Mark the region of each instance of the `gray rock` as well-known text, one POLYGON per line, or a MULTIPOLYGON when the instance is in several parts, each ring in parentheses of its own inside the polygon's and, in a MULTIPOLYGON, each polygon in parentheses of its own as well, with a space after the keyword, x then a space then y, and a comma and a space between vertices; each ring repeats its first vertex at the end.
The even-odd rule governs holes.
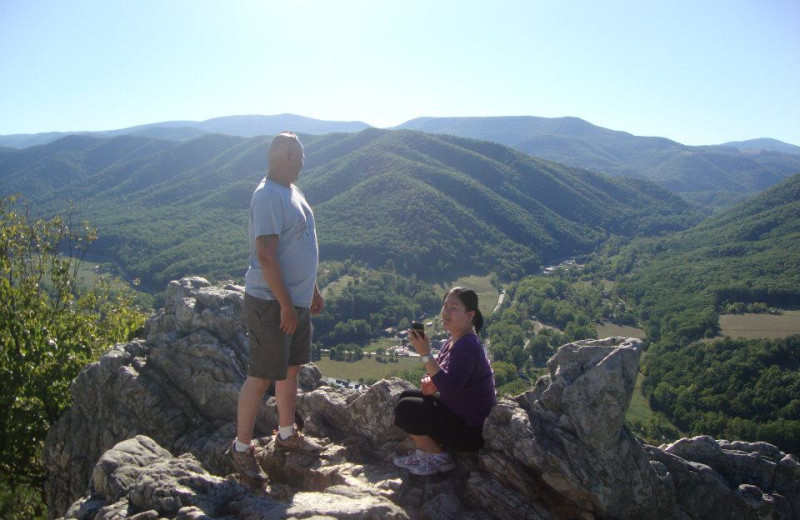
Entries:
MULTIPOLYGON (((779 452, 766 452, 778 457, 777 460, 771 460, 760 451, 735 449, 732 445, 719 442, 708 436, 699 436, 690 439, 684 438, 666 446, 665 451, 689 461, 698 462, 713 467, 726 481, 730 487, 735 488, 742 484, 751 484, 764 489, 772 489, 778 461, 782 458, 783 454, 779 452)), ((743 448, 750 443, 735 443, 736 447, 743 448)))
POLYGON ((254 495, 239 483, 209 474, 192 455, 172 456, 148 437, 138 436, 120 443, 104 454, 94 471, 95 486, 91 498, 86 497, 79 502, 84 506, 91 501, 95 516, 88 516, 88 508, 79 506, 70 508, 65 520, 82 518, 129 519, 153 519, 163 517, 181 519, 238 518, 317 518, 322 517, 364 519, 407 519, 408 517, 400 507, 376 493, 367 493, 350 486, 332 486, 321 492, 298 492, 283 503, 270 497, 254 495))
POLYGON ((171 454, 146 436, 138 436, 131 439, 123 441, 103 454, 95 466, 92 476, 91 485, 94 492, 99 495, 114 501, 126 495, 128 490, 141 474, 142 468, 165 459, 172 459, 171 454))
MULTIPOLYGON (((247 342, 242 316, 243 288, 234 285, 212 286, 202 278, 187 278, 171 282, 165 294, 165 307, 149 320, 146 327, 146 339, 113 346, 100 360, 85 367, 72 384, 72 405, 53 426, 48 434, 43 455, 47 476, 45 487, 50 511, 62 515, 74 501, 83 494, 95 463, 103 453, 119 442, 140 434, 148 436, 173 453, 193 453, 210 471, 220 474, 228 473, 232 467, 223 453, 234 434, 238 393, 246 374, 247 342)), ((277 415, 273 397, 260 411, 256 424, 256 434, 267 435, 277 426, 277 415)), ((303 388, 312 389, 321 376, 318 369, 310 364, 302 369, 300 379, 303 388)))
POLYGON ((639 442, 628 432, 623 423, 635 382, 642 342, 634 339, 609 338, 604 340, 587 340, 565 345, 548 361, 549 377, 540 381, 535 389, 513 400, 502 400, 493 410, 483 427, 488 444, 481 457, 486 467, 501 483, 529 496, 536 496, 564 508, 576 511, 576 515, 616 518, 675 518, 679 516, 669 487, 651 465, 639 442))
POLYGON ((391 449, 407 438, 406 434, 394 425, 393 408, 403 390, 415 387, 410 383, 397 378, 377 382, 365 391, 342 390, 323 387, 298 397, 298 409, 304 417, 309 417, 306 426, 318 436, 350 437, 355 431, 362 440, 370 443, 372 447, 391 449))
POLYGON ((290 506, 287 510, 287 516, 298 518, 307 518, 325 516, 341 519, 381 520, 386 519, 394 520, 407 519, 406 513, 398 506, 383 498, 361 493, 352 493, 349 487, 335 486, 327 489, 325 493, 314 493, 302 492, 295 495, 290 506))
POLYGON ((786 497, 791 507, 796 519, 800 518, 800 464, 795 456, 787 453, 778 463, 774 483, 775 487, 775 491, 786 497))
POLYGON ((737 441, 716 440, 707 436, 699 436, 692 438, 684 438, 663 447, 665 452, 678 456, 685 460, 703 464, 712 467, 722 477, 729 488, 733 490, 747 490, 738 493, 756 510, 755 503, 762 499, 764 508, 784 518, 791 518, 786 511, 795 511, 795 515, 800 515, 800 465, 795 458, 782 452, 772 445, 762 442, 752 443, 737 441), (756 494, 753 489, 760 490, 756 494))
POLYGON ((670 482, 674 488, 675 499, 680 509, 685 513, 686 517, 694 519, 730 519, 747 518, 748 505, 732 490, 723 477, 712 468, 706 465, 694 462, 690 462, 654 447, 646 447, 649 456, 655 461, 663 465, 669 473, 670 482))
MULTIPOLYGON (((543 504, 530 498, 530 496, 507 487, 491 476, 474 472, 468 482, 466 497, 467 504, 477 508, 485 508, 494 518, 499 519, 552 520, 559 518, 543 504)), ((560 518, 582 518, 590 520, 592 516, 579 513, 574 515, 565 515, 560 518)))

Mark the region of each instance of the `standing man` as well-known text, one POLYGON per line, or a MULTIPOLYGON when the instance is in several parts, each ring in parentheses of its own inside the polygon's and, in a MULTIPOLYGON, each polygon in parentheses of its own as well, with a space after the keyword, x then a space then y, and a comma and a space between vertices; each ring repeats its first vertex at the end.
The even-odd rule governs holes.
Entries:
POLYGON ((319 257, 314 215, 302 192, 294 186, 304 161, 304 149, 297 136, 289 131, 274 136, 268 150, 268 173, 253 193, 249 214, 250 265, 246 274, 244 304, 245 320, 249 335, 249 355, 248 376, 239 394, 237 420, 237 437, 229 449, 236 469, 246 480, 260 485, 266 483, 267 476, 256 461, 252 439, 256 417, 270 383, 274 381, 279 417, 279 429, 275 441, 277 448, 318 454, 322 447, 300 435, 294 425, 298 373, 301 365, 309 362, 312 330, 309 314, 317 314, 323 310, 323 300, 316 284, 319 257))

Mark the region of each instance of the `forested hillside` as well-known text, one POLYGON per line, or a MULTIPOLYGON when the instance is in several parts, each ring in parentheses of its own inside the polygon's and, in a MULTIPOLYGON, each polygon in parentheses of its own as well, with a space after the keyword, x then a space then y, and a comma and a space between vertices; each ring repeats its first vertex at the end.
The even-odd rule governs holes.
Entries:
MULTIPOLYGON (((499 143, 547 160, 614 176, 635 177, 654 181, 687 199, 714 207, 729 205, 767 188, 794 174, 800 173, 800 147, 772 139, 757 139, 712 146, 689 146, 661 137, 644 137, 600 127, 575 117, 549 118, 526 116, 509 117, 462 117, 442 118, 424 117, 411 120, 396 127, 436 134, 448 134, 499 143)), ((269 116, 251 115, 221 117, 202 121, 168 121, 114 130, 75 133, 86 136, 110 138, 120 136, 131 136, 180 141, 188 141, 206 134, 221 134, 240 137, 271 135, 288 128, 303 134, 320 135, 338 132, 358 132, 370 127, 361 121, 324 121, 291 114, 269 116)), ((0 147, 24 148, 51 143, 72 134, 52 132, 0 136, 0 147)))
MULTIPOLYGON (((306 166, 298 183, 315 209, 323 260, 356 259, 377 267, 392 259, 401 273, 427 275, 446 269, 456 272, 493 271, 506 278, 520 276, 553 259, 592 249, 612 233, 626 236, 647 235, 685 228, 699 220, 698 214, 676 196, 648 182, 614 179, 542 161, 493 143, 411 132, 368 129, 359 133, 306 136, 306 166)), ((61 214, 72 200, 78 217, 88 219, 98 228, 99 238, 91 253, 96 260, 109 260, 120 266, 127 278, 138 277, 149 290, 160 291, 168 281, 186 274, 199 274, 215 279, 240 278, 246 267, 246 213, 252 191, 265 172, 267 139, 206 135, 184 143, 130 136, 105 139, 75 135, 44 146, 0 153, 0 194, 20 192, 43 214, 61 214)))
POLYGON ((791 453, 800 453, 800 334, 786 338, 754 340, 733 339, 727 338, 711 342, 675 343, 656 344, 648 354, 644 387, 653 408, 664 412, 681 430, 695 435, 702 434, 725 438, 770 442, 791 453))
POLYGON ((703 222, 692 229, 653 241, 636 241, 611 258, 609 268, 617 272, 631 274, 619 285, 619 291, 643 309, 641 317, 650 327, 647 331, 654 340, 668 335, 689 340, 714 336, 719 330, 717 315, 727 303, 739 302, 750 303, 761 302, 771 306, 794 306, 800 304, 800 174, 771 189, 703 222))
POLYGON ((380 266, 387 260, 393 260, 401 272, 427 274, 447 270, 461 272, 494 271, 504 278, 523 276, 548 260, 589 250, 611 233, 626 235, 653 234, 687 226, 698 217, 682 200, 651 184, 637 181, 623 182, 531 158, 507 148, 491 143, 405 131, 392 132, 371 130, 344 140, 374 136, 368 144, 310 171, 300 184, 317 210, 322 247, 335 259, 357 254, 380 266))
POLYGON ((615 254, 604 257, 596 271, 618 277, 617 293, 636 309, 637 318, 647 327, 648 338, 653 342, 646 357, 644 387, 654 408, 663 412, 684 431, 751 440, 767 440, 795 453, 800 447, 800 363, 798 359, 798 336, 777 340, 712 340, 719 332, 719 313, 744 306, 762 309, 797 308, 800 304, 800 174, 771 189, 703 222, 692 229, 655 240, 636 240, 615 254))
POLYGON ((800 159, 794 146, 776 141, 772 143, 740 150, 734 146, 687 146, 662 137, 641 137, 596 126, 577 118, 499 117, 480 118, 419 118, 405 123, 400 127, 434 133, 441 133, 494 141, 551 161, 617 176, 632 176, 652 180, 690 200, 713 206, 727 205, 763 190, 800 171, 800 159))

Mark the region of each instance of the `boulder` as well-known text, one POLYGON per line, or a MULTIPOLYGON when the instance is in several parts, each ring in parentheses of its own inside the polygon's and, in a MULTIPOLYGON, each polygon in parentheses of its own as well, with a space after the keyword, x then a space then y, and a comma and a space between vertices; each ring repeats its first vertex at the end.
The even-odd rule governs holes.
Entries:
POLYGON ((624 426, 624 418, 635 383, 642 343, 634 339, 608 338, 603 340, 586 340, 562 346, 548 362, 549 375, 540 379, 534 389, 513 399, 502 399, 487 418, 484 428, 487 445, 481 456, 487 470, 502 483, 530 496, 539 496, 557 505, 571 516, 586 518, 679 518, 672 489, 652 466, 641 444, 624 426))
POLYGON ((166 518, 195 519, 232 518, 274 520, 289 518, 389 519, 399 520, 409 518, 400 507, 376 493, 354 492, 350 486, 332 486, 321 492, 299 492, 281 501, 262 493, 253 493, 245 486, 232 479, 225 479, 208 473, 194 456, 187 454, 175 458, 148 437, 140 435, 120 443, 104 454, 95 467, 92 480, 91 496, 77 501, 65 514, 66 520, 103 519, 133 519, 137 520, 166 518))

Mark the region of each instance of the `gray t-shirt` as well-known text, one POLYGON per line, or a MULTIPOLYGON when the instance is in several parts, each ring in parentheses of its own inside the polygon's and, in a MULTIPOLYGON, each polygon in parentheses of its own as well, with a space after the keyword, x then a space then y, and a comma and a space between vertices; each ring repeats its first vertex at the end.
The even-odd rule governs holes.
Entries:
POLYGON ((250 265, 245 276, 245 291, 254 297, 269 300, 276 300, 275 296, 266 283, 256 253, 256 237, 267 235, 278 235, 279 239, 277 254, 285 284, 295 306, 309 307, 312 301, 319 259, 318 246, 313 213, 302 192, 293 185, 287 187, 265 178, 261 182, 253 194, 250 207, 248 232, 250 243, 250 265))

